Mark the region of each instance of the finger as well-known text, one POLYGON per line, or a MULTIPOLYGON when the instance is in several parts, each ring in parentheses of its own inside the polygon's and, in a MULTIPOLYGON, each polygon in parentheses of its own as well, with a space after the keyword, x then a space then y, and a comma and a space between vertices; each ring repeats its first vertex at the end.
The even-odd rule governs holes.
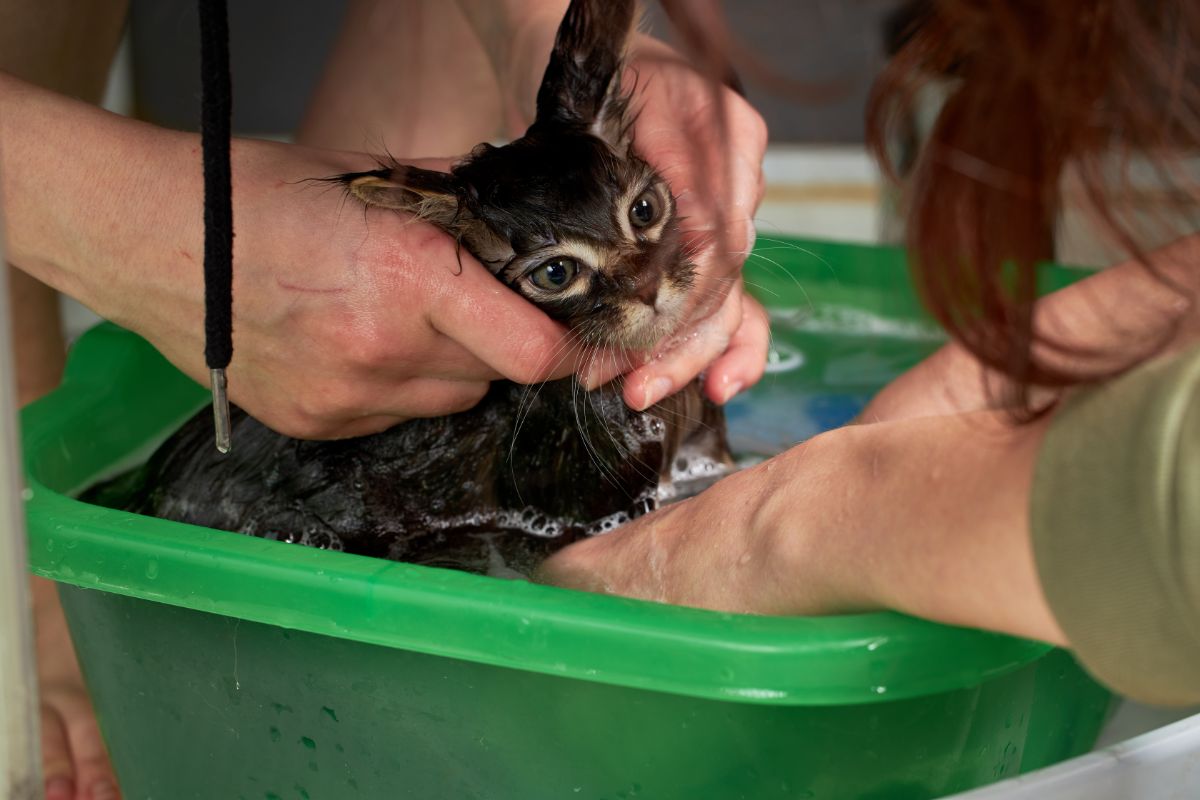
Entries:
POLYGON ((43 770, 46 800, 73 800, 75 793, 74 770, 67 734, 60 715, 51 707, 43 703, 41 711, 41 733, 43 770))
POLYGON ((643 410, 682 388, 707 367, 712 361, 725 352, 741 321, 742 307, 740 289, 730 293, 717 311, 668 344, 668 349, 627 375, 623 395, 627 404, 633 409, 643 410))
POLYGON ((590 391, 645 363, 647 359, 647 354, 631 351, 603 349, 595 351, 584 358, 584 366, 579 372, 580 382, 584 388, 590 391))
POLYGON ((437 417, 464 411, 475 406, 487 392, 490 383, 486 381, 452 381, 422 378, 396 382, 379 380, 349 386, 339 385, 307 404, 293 404, 285 412, 275 413, 276 409, 256 417, 275 432, 293 438, 305 440, 326 440, 351 438, 377 433, 414 417, 437 417))
POLYGON ((757 383, 764 374, 770 337, 769 318, 764 308, 753 298, 743 292, 741 323, 731 340, 728 349, 708 367, 705 388, 707 396, 715 403, 724 404, 741 391, 757 383))
POLYGON ((449 381, 433 379, 414 379, 405 383, 400 399, 401 403, 396 409, 395 414, 407 417, 438 417, 469 410, 479 403, 487 393, 491 384, 486 381, 449 381))
POLYGON ((501 376, 519 383, 533 383, 572 374, 579 361, 581 349, 568 337, 566 330, 510 288, 504 285, 475 261, 464 259, 462 273, 453 281, 446 281, 429 319, 435 330, 452 339, 501 376))
POLYGON ((90 702, 81 691, 61 694, 55 701, 64 721, 74 764, 75 782, 79 796, 88 800, 119 800, 120 796, 115 776, 90 702))
POLYGON ((491 384, 484 380, 443 380, 422 378, 404 381, 399 401, 393 404, 381 402, 379 408, 362 411, 361 416, 349 420, 314 438, 327 439, 347 439, 379 433, 409 420, 454 414, 474 408, 485 396, 491 384))

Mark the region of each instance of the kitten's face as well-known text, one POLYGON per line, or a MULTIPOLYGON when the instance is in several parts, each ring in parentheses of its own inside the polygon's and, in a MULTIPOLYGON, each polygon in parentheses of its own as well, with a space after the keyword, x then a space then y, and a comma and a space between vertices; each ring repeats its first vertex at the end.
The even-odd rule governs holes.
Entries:
POLYGON ((541 131, 536 126, 526 136, 503 148, 479 148, 471 159, 455 168, 454 174, 468 188, 462 200, 470 216, 484 224, 486 231, 464 230, 463 243, 503 281, 553 317, 564 322, 588 342, 637 349, 649 348, 676 328, 682 316, 686 294, 692 285, 693 269, 685 259, 670 190, 666 183, 627 146, 621 153, 604 140, 585 131, 541 131))

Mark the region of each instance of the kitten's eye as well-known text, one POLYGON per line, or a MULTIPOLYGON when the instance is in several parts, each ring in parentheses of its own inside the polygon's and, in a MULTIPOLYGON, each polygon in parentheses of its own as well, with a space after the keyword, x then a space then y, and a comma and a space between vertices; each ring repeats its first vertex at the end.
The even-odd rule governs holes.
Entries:
POLYGON ((560 291, 570 284, 578 273, 578 264, 574 259, 559 257, 548 260, 535 269, 530 275, 530 279, 535 286, 543 291, 554 292, 560 291))
POLYGON ((652 190, 647 190, 634 201, 629 213, 630 222, 636 228, 643 228, 649 226, 657 220, 659 215, 659 200, 652 190))

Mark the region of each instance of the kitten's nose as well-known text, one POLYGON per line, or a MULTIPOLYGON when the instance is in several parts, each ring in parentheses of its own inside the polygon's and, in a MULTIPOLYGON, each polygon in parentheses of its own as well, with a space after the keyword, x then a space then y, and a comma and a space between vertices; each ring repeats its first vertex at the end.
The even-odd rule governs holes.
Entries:
POLYGON ((649 281, 641 286, 636 293, 636 297, 652 308, 655 306, 658 290, 658 285, 657 281, 649 281))

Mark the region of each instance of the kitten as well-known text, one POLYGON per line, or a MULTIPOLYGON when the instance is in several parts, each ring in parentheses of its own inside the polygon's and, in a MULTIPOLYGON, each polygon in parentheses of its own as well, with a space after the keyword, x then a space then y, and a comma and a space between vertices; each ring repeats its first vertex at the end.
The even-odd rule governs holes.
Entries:
MULTIPOLYGON (((529 571, 554 549, 652 509, 671 492, 672 481, 699 464, 714 476, 730 465, 721 410, 703 398, 697 382, 648 412, 630 411, 613 383, 589 393, 569 378, 533 388, 498 380, 474 410, 439 418, 411 420, 374 436, 335 442, 301 441, 278 435, 235 408, 233 452, 222 457, 211 448, 211 414, 203 410, 162 446, 131 481, 138 487, 122 503, 129 510, 211 527, 399 560, 486 572, 529 571)), ((522 137, 503 147, 482 144, 447 174, 397 164, 334 178, 365 205, 411 213, 451 234, 503 282, 565 325, 586 344, 648 349, 679 326, 693 281, 669 186, 634 150, 627 100, 620 90, 623 51, 634 21, 634 1, 573 0, 563 20, 537 98, 537 119, 522 137)))

